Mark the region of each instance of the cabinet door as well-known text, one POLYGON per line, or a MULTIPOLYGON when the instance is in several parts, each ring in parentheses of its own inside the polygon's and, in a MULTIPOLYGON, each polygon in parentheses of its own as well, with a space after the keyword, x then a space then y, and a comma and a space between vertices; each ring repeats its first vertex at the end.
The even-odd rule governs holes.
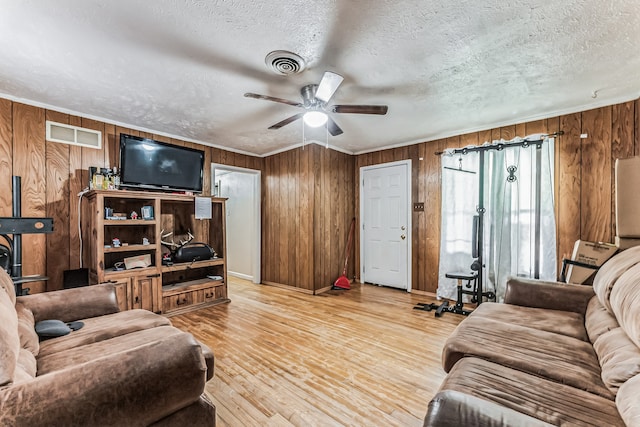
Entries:
POLYGON ((158 300, 157 302, 157 289, 159 285, 159 281, 158 277, 154 275, 155 276, 140 276, 132 278, 132 293, 131 300, 132 308, 136 308, 143 309, 155 312, 160 312, 160 305, 158 300))
POLYGON ((118 279, 115 284, 116 294, 117 300, 120 311, 125 311, 131 309, 131 292, 130 281, 127 277, 122 279, 118 279))

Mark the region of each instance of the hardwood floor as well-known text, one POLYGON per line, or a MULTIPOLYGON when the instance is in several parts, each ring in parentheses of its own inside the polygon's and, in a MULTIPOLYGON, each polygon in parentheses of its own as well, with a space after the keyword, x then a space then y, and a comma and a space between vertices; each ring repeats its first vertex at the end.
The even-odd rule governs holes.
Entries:
POLYGON ((433 312, 412 310, 417 302, 432 302, 426 297, 382 287, 355 284, 350 291, 332 291, 316 296, 230 278, 229 283, 230 303, 207 308, 170 318, 175 326, 191 333, 211 348, 215 355, 215 377, 207 384, 207 391, 217 408, 218 426, 421 426, 430 400, 437 390, 445 375, 441 367, 441 352, 444 341, 463 317, 448 313, 436 319, 433 312))

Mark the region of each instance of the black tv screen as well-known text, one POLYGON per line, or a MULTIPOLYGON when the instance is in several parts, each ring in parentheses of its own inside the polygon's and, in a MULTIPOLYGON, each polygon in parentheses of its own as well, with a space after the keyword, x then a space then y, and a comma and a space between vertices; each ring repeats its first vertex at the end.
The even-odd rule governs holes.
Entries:
POLYGON ((198 193, 202 192, 202 186, 204 159, 204 152, 195 149, 177 146, 149 139, 124 134, 120 134, 120 171, 122 187, 162 190, 190 191, 198 193))

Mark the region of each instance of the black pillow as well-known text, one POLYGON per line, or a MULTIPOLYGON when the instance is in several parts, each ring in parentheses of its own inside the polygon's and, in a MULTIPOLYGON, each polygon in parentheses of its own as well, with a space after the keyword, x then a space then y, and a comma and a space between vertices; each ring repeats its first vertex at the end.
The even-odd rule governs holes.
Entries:
POLYGON ((71 328, 65 323, 59 320, 44 320, 36 323, 35 328, 36 332, 41 340, 67 335, 71 332, 71 328))
POLYGON ((84 323, 80 321, 65 323, 59 320, 45 320, 36 323, 35 329, 41 341, 46 339, 58 337, 66 335, 73 331, 81 329, 84 325, 84 323))

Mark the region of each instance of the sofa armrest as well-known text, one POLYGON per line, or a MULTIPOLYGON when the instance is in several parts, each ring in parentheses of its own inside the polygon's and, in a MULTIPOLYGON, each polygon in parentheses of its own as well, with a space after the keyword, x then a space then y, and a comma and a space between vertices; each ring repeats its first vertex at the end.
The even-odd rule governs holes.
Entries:
POLYGON ((0 425, 50 426, 59 425, 69 426, 90 425, 94 426, 117 425, 146 426, 167 416, 197 401, 204 390, 206 370, 200 346, 190 334, 184 333, 149 342, 121 352, 39 376, 32 380, 0 389, 0 425))
POLYGON ((504 302, 508 304, 573 312, 584 314, 589 301, 595 294, 592 287, 583 285, 569 284, 558 282, 547 282, 538 280, 518 278, 510 278, 507 282, 504 302))
POLYGON ((119 311, 114 283, 96 285, 42 293, 17 297, 17 299, 33 312, 36 322, 48 319, 56 319, 66 322, 73 321, 115 313, 119 311))

